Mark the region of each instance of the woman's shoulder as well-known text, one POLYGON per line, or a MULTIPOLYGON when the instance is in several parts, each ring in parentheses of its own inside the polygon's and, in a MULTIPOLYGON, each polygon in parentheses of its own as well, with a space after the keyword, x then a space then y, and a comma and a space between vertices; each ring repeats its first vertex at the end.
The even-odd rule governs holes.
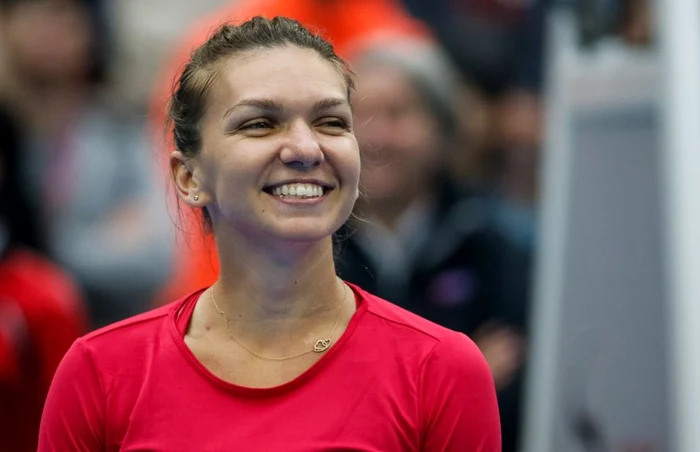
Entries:
POLYGON ((454 331, 432 322, 354 286, 365 304, 367 312, 362 322, 364 326, 360 338, 378 349, 383 349, 383 357, 387 354, 404 356, 403 362, 413 364, 421 375, 429 368, 432 378, 443 378, 447 379, 476 376, 491 382, 489 368, 480 350, 473 340, 461 332, 454 331))
POLYGON ((153 346, 159 344, 164 340, 168 340, 175 326, 175 314, 191 301, 196 299, 197 293, 193 293, 167 304, 97 329, 78 339, 82 346, 100 356, 110 355, 114 357, 121 355, 127 357, 141 351, 148 350, 153 346))
POLYGON ((93 343, 102 341, 119 340, 133 335, 137 335, 151 332, 167 319, 168 314, 172 309, 176 302, 171 303, 125 319, 99 328, 83 336, 81 340, 87 343, 93 343))
POLYGON ((390 330, 393 335, 399 334, 419 337, 428 342, 435 343, 445 340, 450 340, 455 337, 464 335, 439 325, 405 309, 389 301, 368 292, 356 286, 353 286, 367 306, 368 314, 376 321, 382 323, 387 330, 390 330))
POLYGON ((421 355, 424 359, 429 357, 438 358, 446 357, 450 361, 450 356, 457 357, 457 361, 466 364, 477 362, 480 366, 483 358, 478 348, 471 338, 460 332, 455 331, 435 323, 353 285, 366 305, 367 315, 368 334, 375 343, 381 342, 394 344, 394 353, 404 351, 414 356, 421 355))

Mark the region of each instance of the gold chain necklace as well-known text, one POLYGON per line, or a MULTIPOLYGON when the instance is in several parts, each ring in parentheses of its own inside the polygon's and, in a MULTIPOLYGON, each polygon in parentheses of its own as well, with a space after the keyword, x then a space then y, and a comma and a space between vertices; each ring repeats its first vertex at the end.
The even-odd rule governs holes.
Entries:
POLYGON ((342 306, 344 305, 347 298, 347 288, 344 284, 344 298, 340 305, 340 309, 333 328, 326 339, 321 339, 317 340, 312 349, 301 353, 286 357, 268 357, 255 352, 234 336, 229 327, 229 321, 225 312, 219 308, 215 294, 215 288, 212 286, 212 300, 216 310, 224 319, 226 330, 230 337, 249 353, 261 359, 272 361, 282 361, 294 359, 311 353, 322 353, 330 348, 332 341, 331 337, 332 337, 339 323, 342 312, 342 306))

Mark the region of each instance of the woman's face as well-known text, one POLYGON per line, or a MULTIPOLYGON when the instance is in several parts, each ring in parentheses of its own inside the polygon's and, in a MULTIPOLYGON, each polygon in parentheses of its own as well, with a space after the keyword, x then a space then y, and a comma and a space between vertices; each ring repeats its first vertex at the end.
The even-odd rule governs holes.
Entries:
POLYGON ((215 234, 224 234, 231 228, 240 234, 299 241, 315 241, 330 236, 346 221, 357 198, 360 167, 359 150, 352 128, 352 111, 347 99, 347 86, 343 76, 336 67, 313 51, 292 46, 286 46, 252 52, 237 56, 223 65, 208 94, 208 108, 202 120, 202 149, 196 160, 193 178, 212 218, 215 234))
POLYGON ((408 76, 399 69, 388 65, 378 65, 358 70, 358 88, 354 101, 356 131, 363 157, 362 186, 369 200, 391 201, 409 193, 419 192, 431 182, 442 161, 440 149, 440 129, 437 121, 419 92, 408 76))

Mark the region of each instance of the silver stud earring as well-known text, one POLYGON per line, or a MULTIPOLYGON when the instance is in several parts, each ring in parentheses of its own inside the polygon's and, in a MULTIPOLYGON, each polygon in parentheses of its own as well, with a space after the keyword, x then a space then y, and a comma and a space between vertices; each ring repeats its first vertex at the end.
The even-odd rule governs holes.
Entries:
POLYGON ((195 194, 194 196, 193 194, 193 197, 194 201, 198 201, 199 200, 199 196, 195 194))

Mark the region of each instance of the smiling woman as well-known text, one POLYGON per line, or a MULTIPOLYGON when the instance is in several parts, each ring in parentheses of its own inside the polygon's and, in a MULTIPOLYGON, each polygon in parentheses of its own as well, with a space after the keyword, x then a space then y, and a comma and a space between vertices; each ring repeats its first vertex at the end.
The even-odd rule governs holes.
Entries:
POLYGON ((501 448, 494 386, 487 365, 475 345, 465 336, 437 326, 339 279, 335 273, 331 236, 347 220, 358 197, 360 161, 349 98, 353 85, 351 72, 328 43, 292 20, 255 18, 240 25, 225 25, 195 52, 182 74, 169 107, 177 150, 170 157, 171 176, 180 200, 205 212, 216 241, 220 270, 218 282, 161 308, 89 334, 76 342, 63 360, 46 403, 40 437, 40 451, 99 450, 470 451, 498 452, 501 448))
MULTIPOLYGON (((192 146, 182 140, 171 160, 171 168, 180 198, 190 205, 204 209, 214 231, 223 266, 229 246, 252 245, 265 247, 277 239, 284 241, 294 238, 315 241, 328 236, 340 227, 350 213, 358 194, 359 162, 358 148, 352 129, 352 115, 348 97, 349 74, 340 61, 332 65, 316 50, 302 45, 314 45, 327 52, 332 51, 309 35, 308 41, 292 45, 282 41, 275 47, 237 50, 235 57, 213 63, 211 68, 192 65, 190 74, 185 70, 173 102, 173 112, 186 111, 191 106, 179 107, 179 97, 188 98, 188 81, 204 83, 208 88, 199 100, 206 103, 200 119, 173 114, 176 140, 180 129, 202 134, 192 139, 199 147, 192 146), (287 190, 287 196, 274 194, 275 187, 287 190), (200 198, 195 203, 190 196, 196 193, 200 198), (318 188, 323 195, 310 197, 318 188)), ((232 27, 221 33, 222 38, 236 42, 231 35, 242 32, 232 27)))

